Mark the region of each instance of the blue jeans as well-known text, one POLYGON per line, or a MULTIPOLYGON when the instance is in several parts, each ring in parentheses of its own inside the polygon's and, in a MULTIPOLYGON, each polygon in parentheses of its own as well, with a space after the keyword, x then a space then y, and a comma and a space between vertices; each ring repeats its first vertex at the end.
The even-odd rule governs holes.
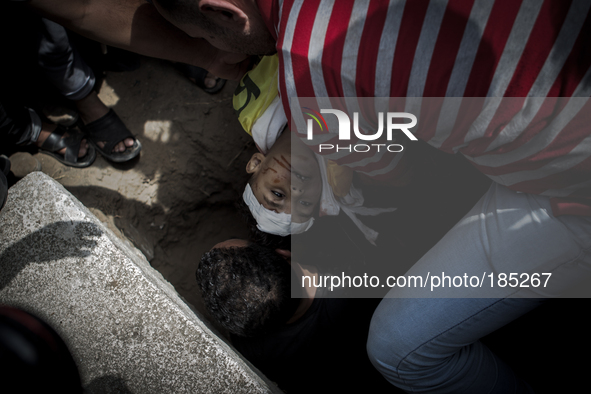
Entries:
POLYGON ((409 392, 432 393, 531 393, 528 386, 517 378, 509 368, 478 340, 524 314, 543 302, 542 298, 562 295, 576 285, 589 282, 591 275, 591 218, 570 216, 553 217, 547 197, 516 193, 498 184, 494 184, 469 213, 434 247, 409 270, 407 275, 445 274, 451 276, 475 275, 480 277, 484 272, 529 274, 547 272, 552 274, 546 287, 528 288, 496 287, 493 291, 450 286, 435 293, 415 288, 393 288, 375 311, 371 324, 367 347, 370 361, 390 383, 409 392))

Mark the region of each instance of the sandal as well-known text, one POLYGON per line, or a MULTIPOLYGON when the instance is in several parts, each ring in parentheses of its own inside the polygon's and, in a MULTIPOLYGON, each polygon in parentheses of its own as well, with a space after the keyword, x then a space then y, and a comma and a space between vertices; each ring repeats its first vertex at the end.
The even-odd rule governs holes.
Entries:
POLYGON ((68 129, 58 125, 57 127, 49 136, 39 148, 42 153, 52 156, 61 163, 65 165, 78 168, 82 168, 90 166, 94 161, 96 157, 96 150, 89 145, 88 150, 85 156, 80 158, 78 156, 80 145, 84 135, 74 129, 68 129), (56 153, 65 147, 67 152, 63 155, 56 153))
POLYGON ((207 76, 208 71, 202 68, 183 63, 176 63, 176 68, 181 72, 194 83, 204 91, 210 94, 214 94, 220 91, 224 87, 226 80, 221 78, 217 78, 216 85, 210 88, 206 86, 204 81, 207 76))
POLYGON ((119 163, 128 161, 139 155, 142 147, 140 142, 136 139, 114 111, 110 108, 108 113, 100 118, 85 125, 80 122, 79 126, 85 133, 87 138, 91 144, 99 153, 109 160, 119 163), (112 152, 115 145, 127 138, 134 138, 134 145, 128 148, 123 152, 112 152), (105 144, 103 148, 99 147, 97 143, 104 140, 105 144))

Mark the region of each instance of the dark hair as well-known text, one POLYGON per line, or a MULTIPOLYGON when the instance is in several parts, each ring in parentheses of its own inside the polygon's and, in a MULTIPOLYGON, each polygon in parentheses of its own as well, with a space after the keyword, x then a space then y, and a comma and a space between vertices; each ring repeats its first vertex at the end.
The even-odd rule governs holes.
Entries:
MULTIPOLYGON (((264 247, 271 249, 280 249, 291 250, 291 235, 282 236, 267 233, 258 229, 256 220, 253 216, 249 208, 246 204, 242 196, 240 196, 237 200, 235 205, 240 215, 246 223, 249 234, 249 239, 253 242, 264 247)), ((254 175, 248 182, 251 183, 254 179, 254 175)))
POLYGON ((245 247, 216 248, 203 255, 196 273, 196 277, 206 308, 215 320, 232 334, 243 336, 254 336, 268 332, 285 323, 295 312, 300 300, 291 298, 291 268, 285 259, 274 251, 252 243, 245 247))

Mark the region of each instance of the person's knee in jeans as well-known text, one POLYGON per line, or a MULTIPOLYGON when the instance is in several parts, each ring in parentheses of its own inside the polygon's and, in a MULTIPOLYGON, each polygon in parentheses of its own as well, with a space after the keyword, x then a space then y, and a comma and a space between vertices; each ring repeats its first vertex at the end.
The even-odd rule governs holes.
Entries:
POLYGON ((409 363, 405 361, 411 352, 420 345, 416 328, 412 327, 418 323, 413 319, 409 319, 402 315, 391 316, 385 313, 375 313, 372 319, 367 345, 368 356, 374 367, 391 383, 402 388, 409 388, 414 387, 414 379, 418 383, 431 373, 431 367, 439 366, 439 361, 435 360, 431 363, 409 363))
POLYGON ((390 298, 382 301, 372 319, 367 345, 368 356, 373 365, 391 384, 408 391, 430 393, 471 393, 478 392, 501 393, 509 392, 520 393, 530 393, 529 387, 515 375, 511 369, 478 340, 539 305, 544 300, 534 299, 400 299, 390 298))

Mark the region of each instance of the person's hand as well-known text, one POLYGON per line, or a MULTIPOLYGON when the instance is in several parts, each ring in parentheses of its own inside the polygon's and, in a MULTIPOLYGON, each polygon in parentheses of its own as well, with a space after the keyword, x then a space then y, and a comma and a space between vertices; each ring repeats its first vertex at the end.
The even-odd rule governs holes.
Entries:
POLYGON ((291 266, 291 251, 283 249, 275 249, 275 252, 285 259, 291 266))

